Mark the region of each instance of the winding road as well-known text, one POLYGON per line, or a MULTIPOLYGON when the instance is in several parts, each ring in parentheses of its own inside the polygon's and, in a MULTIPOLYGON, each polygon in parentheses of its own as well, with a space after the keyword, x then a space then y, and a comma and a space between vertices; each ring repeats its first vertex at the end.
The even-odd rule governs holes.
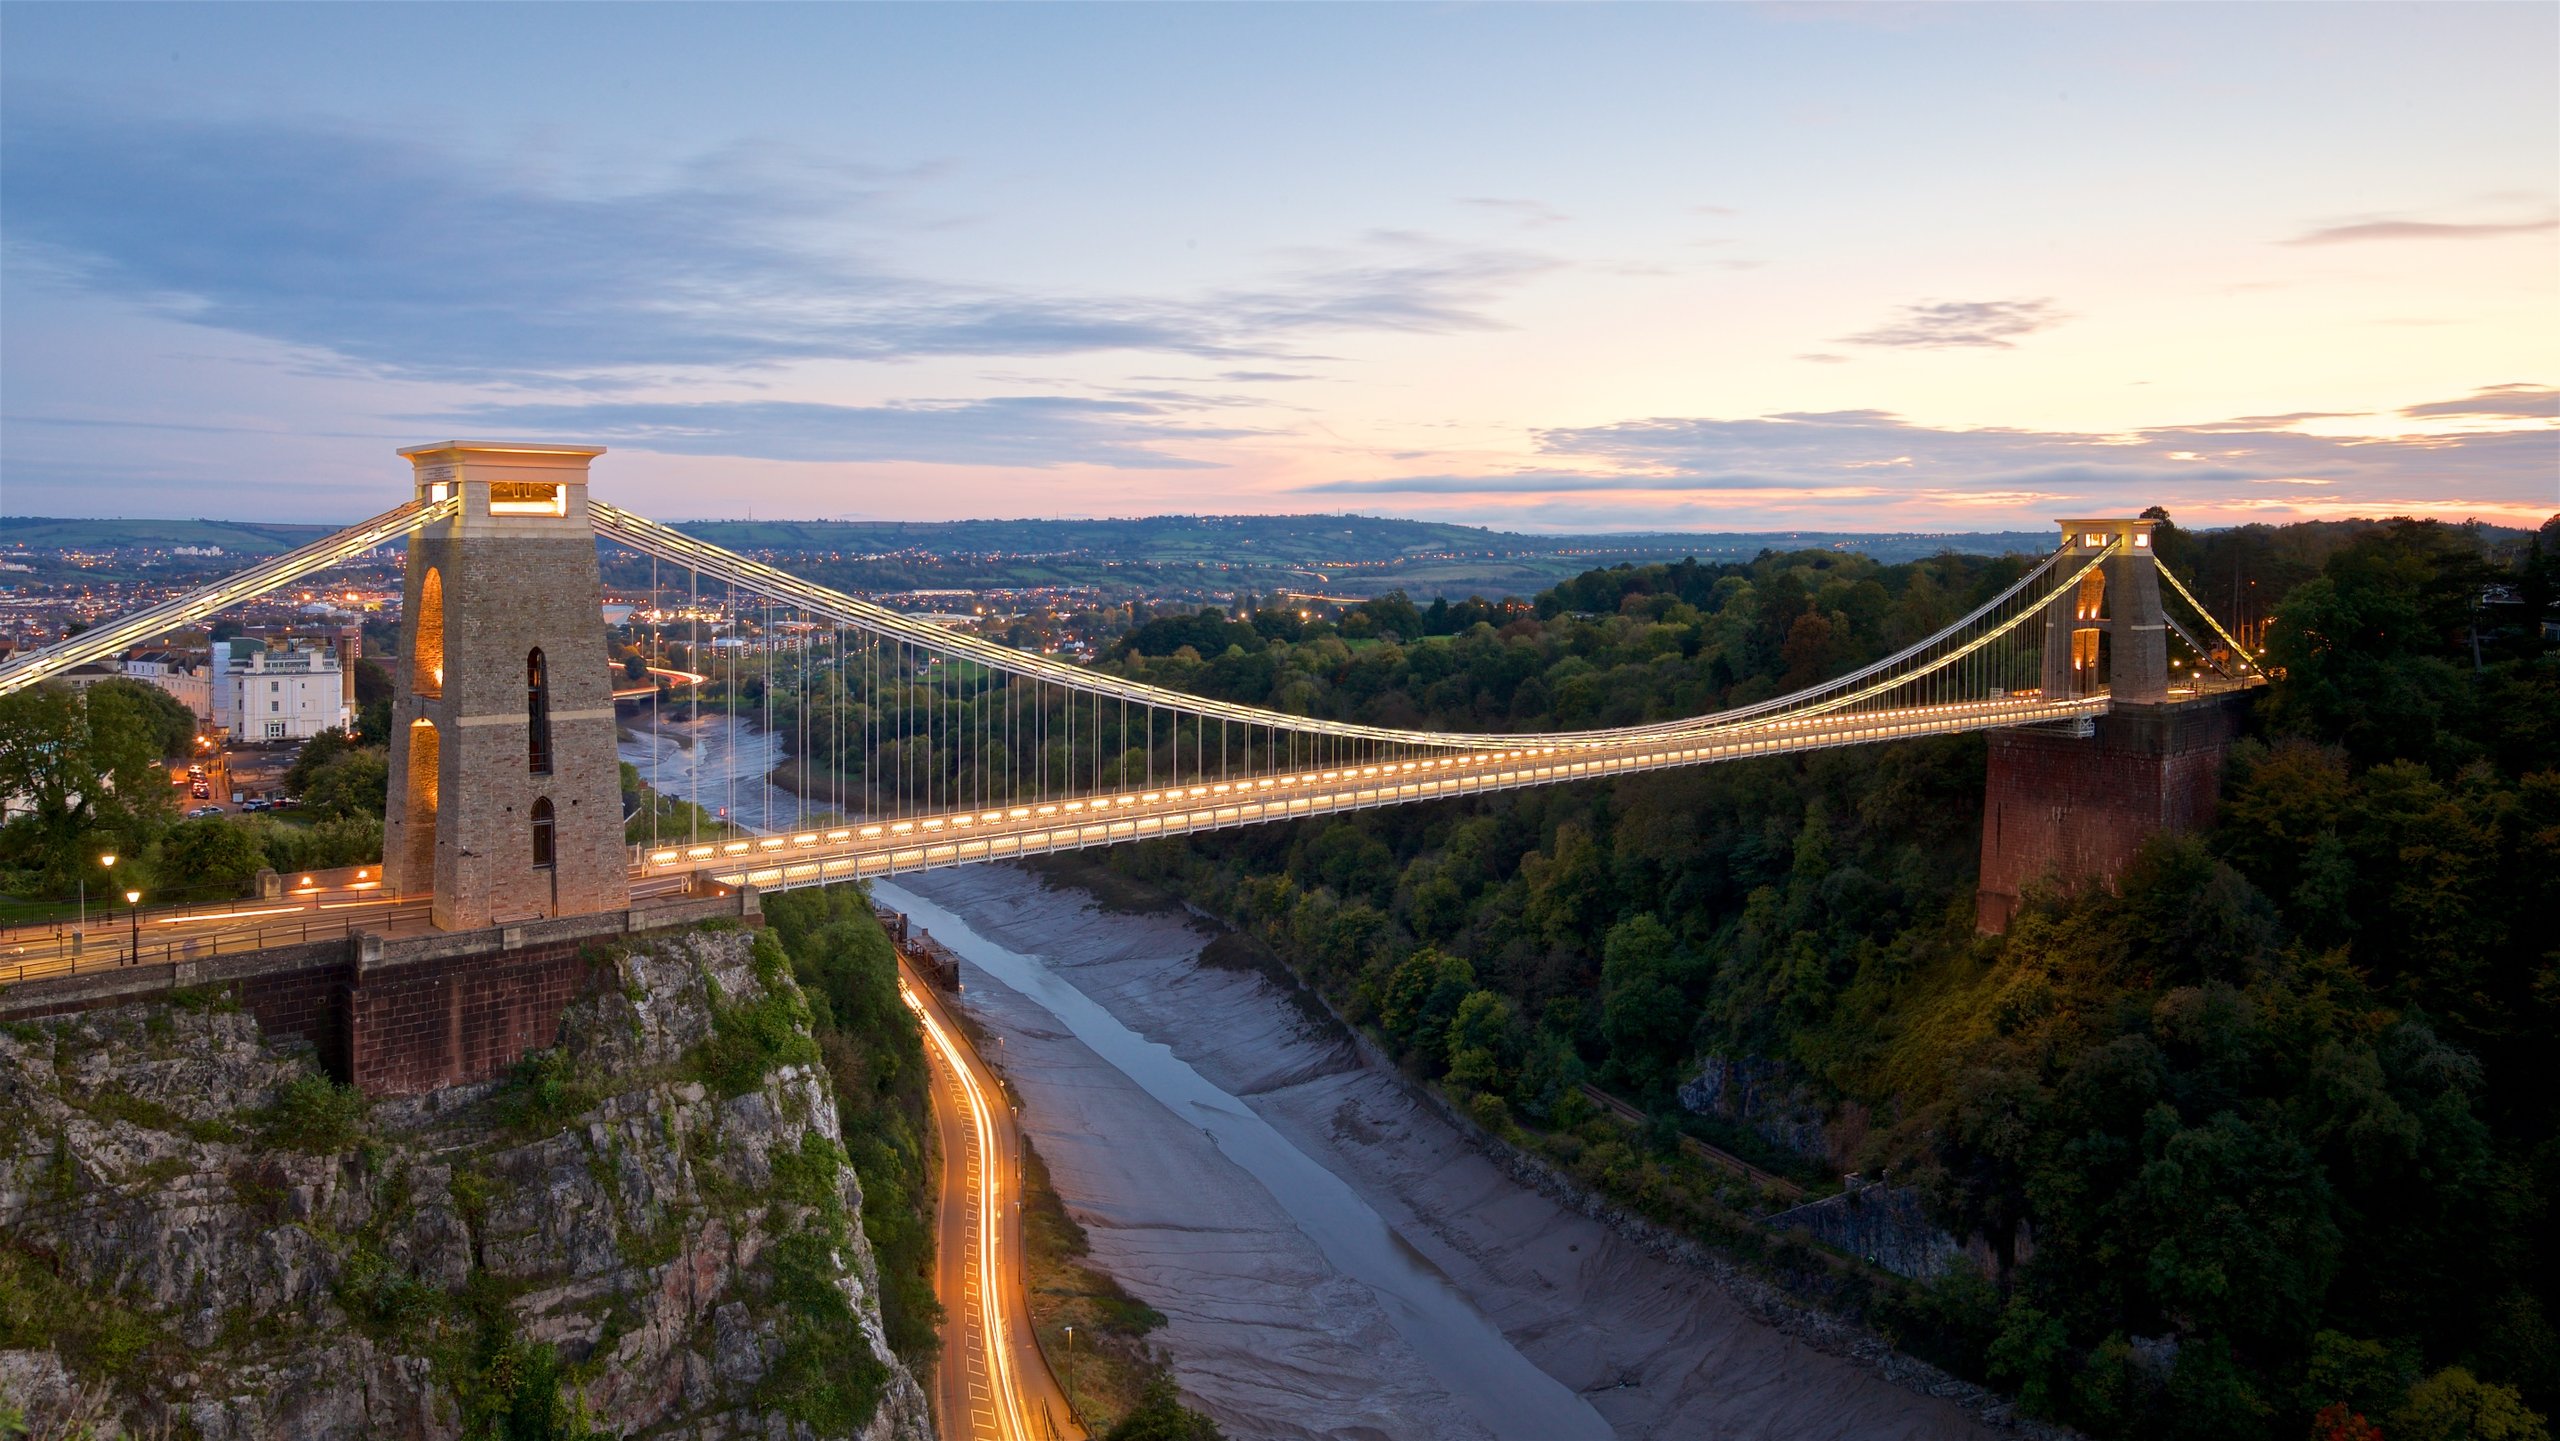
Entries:
POLYGON ((912 962, 900 953, 901 993, 922 1023, 932 1076, 932 1102, 942 1156, 936 1288, 945 1308, 942 1348, 933 1395, 944 1441, 1082 1441, 1087 1434, 1074 1420, 1035 1340, 1024 1281, 1020 1136, 1005 1089, 912 962))

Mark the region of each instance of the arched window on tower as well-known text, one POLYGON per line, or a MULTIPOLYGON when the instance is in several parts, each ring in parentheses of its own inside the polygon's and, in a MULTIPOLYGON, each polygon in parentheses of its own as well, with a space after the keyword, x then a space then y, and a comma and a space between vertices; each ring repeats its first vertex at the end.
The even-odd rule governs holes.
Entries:
POLYGON ((556 831, 554 809, 548 796, 534 801, 531 814, 533 866, 538 869, 553 868, 556 863, 556 831))
POLYGON ((412 638, 413 654, 411 688, 414 695, 431 698, 441 698, 444 666, 443 588, 439 569, 430 567, 421 582, 418 612, 412 638))
POLYGON ((528 726, 528 762, 531 773, 539 775, 550 774, 553 768, 547 680, 547 666, 543 649, 535 648, 529 652, 527 663, 526 713, 528 726))

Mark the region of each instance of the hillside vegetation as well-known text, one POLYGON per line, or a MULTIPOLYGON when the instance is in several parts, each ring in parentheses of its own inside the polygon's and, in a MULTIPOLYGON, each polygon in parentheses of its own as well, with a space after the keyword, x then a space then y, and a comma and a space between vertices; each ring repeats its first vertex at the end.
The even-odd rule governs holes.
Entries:
MULTIPOLYGON (((1918 1185, 1951 1231, 1980 1238, 1987 1263, 1915 1288, 1872 1275, 1824 1284, 1907 1348, 2013 1390, 2027 1411, 2110 1437, 2538 1437, 2560 1394, 2557 1089, 2547 1062, 2560 1014, 2560 662, 2536 625, 2560 593, 2560 521, 2523 545, 2409 522, 2163 537, 2164 553, 2263 598, 2277 680, 2231 764, 2221 822, 2206 834, 2155 839, 2116 886, 2038 893, 2005 938, 1972 931, 1983 742, 1948 738, 1372 813, 1114 853, 1115 865, 1179 889, 1251 931, 1472 1111, 1651 1213, 1753 1247, 1714 1188, 1684 1181, 1671 1140, 1692 1129, 1811 1181, 1853 1167, 1918 1185), (1674 1092, 1709 1063, 1805 1108, 1804 1125, 1719 1126, 1680 1107, 1674 1092), (1634 1144, 1582 1103, 1586 1078, 1642 1103, 1661 1119, 1634 1144)), ((1922 636, 2016 575, 2018 563, 1947 557, 1896 566, 1822 553, 1593 572, 1483 624, 1382 603, 1335 627, 1205 614, 1134 633, 1118 665, 1166 683, 1291 710, 1402 725, 1581 727, 1689 714, 1786 691, 1922 636)))

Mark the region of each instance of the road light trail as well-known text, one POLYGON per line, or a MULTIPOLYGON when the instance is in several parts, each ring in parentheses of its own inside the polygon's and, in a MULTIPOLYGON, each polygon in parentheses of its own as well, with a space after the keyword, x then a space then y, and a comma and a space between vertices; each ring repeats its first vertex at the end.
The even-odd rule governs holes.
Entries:
MULTIPOLYGON (((1047 1441, 1045 1429, 1035 1429, 1026 1408, 1021 1379, 1024 1361, 1015 1354, 1013 1327, 1005 1305, 1016 1278, 1007 1275, 1002 1227, 1008 1206, 1005 1165, 997 1149, 997 1124, 991 1099, 978 1077, 976 1061, 931 1005, 927 1005, 902 967, 901 996, 918 1017, 928 1041, 966 1110, 965 1123, 978 1158, 978 1181, 970 1202, 976 1210, 976 1239, 967 1260, 966 1274, 975 1282, 978 1329, 987 1358, 990 1416, 998 1441, 1047 1441)), ((945 1416, 945 1432, 954 1437, 983 1435, 972 1416, 945 1416)), ((967 1403, 966 1386, 945 1390, 967 1403)), ((966 1165, 966 1158, 945 1156, 945 1165, 966 1165)), ((945 1301, 957 1301, 964 1312, 970 1303, 965 1295, 945 1301)), ((966 1357, 946 1357, 946 1365, 962 1364, 966 1357)))

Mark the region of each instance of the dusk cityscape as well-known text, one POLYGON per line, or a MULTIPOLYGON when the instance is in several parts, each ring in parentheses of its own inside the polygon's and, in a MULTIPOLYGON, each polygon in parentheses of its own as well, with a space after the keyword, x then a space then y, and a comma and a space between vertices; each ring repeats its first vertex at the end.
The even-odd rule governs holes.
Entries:
POLYGON ((2535 0, 2425 4, 8 4, 0 5, 0 1441, 1602 1441, 2549 1441, 2560 1390, 2560 755, 2560 8, 2535 0))

